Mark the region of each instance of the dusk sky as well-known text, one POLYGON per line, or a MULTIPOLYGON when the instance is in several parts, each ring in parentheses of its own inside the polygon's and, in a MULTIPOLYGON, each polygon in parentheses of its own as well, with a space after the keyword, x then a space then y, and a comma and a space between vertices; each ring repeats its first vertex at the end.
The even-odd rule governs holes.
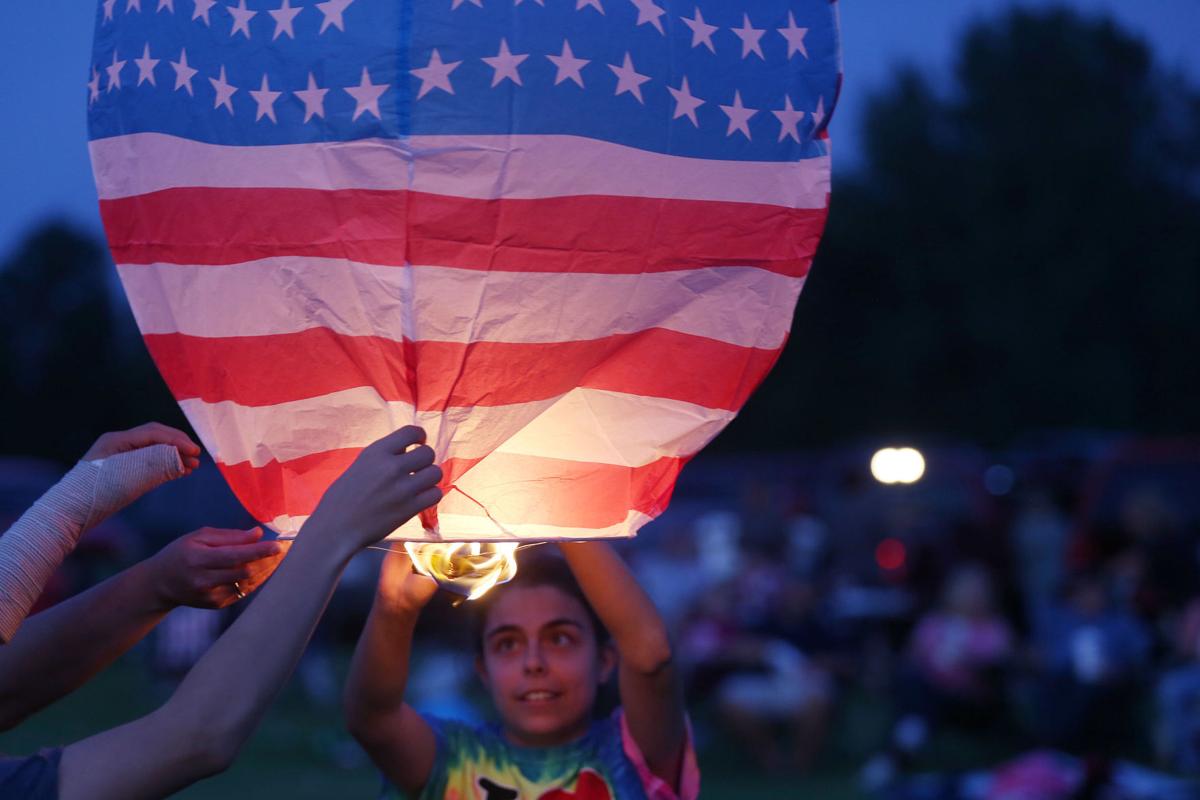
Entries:
MULTIPOLYGON (((0 125, 4 145, 0 150, 0 257, 5 258, 21 238, 49 216, 60 216, 99 234, 100 226, 86 145, 85 98, 95 4, 76 0, 31 0, 5 3, 4 25, 0 26, 0 125)), ((872 91, 885 85, 896 64, 915 63, 932 76, 947 72, 960 33, 972 20, 994 16, 1014 4, 1005 0, 843 0, 840 4, 844 43, 845 89, 831 129, 835 150, 835 167, 851 168, 858 158, 858 130, 863 104, 872 91)), ((1019 4, 1036 8, 1066 5, 1092 15, 1113 15, 1126 28, 1150 43, 1160 64, 1184 71, 1200 85, 1200 2, 1196 0, 1026 0, 1019 4)), ((277 8, 273 0, 249 0, 250 8, 277 8)), ((179 0, 182 9, 189 5, 188 0, 179 0)), ((690 13, 691 2, 682 5, 690 13)))

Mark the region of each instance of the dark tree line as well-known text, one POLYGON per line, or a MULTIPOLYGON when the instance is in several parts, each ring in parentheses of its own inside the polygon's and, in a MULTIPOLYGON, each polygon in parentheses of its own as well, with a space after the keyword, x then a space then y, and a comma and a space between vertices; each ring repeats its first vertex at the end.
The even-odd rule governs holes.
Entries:
MULTIPOLYGON (((973 28, 961 42, 951 88, 940 92, 917 70, 904 70, 868 105, 865 164, 853 174, 837 174, 828 229, 798 312, 790 344, 775 371, 716 446, 728 449, 771 449, 813 445, 872 435, 942 433, 997 443, 1034 428, 1095 427, 1161 433, 1197 433, 1200 424, 1200 90, 1155 64, 1146 45, 1109 23, 1087 20, 1068 12, 1016 12, 973 28)), ((0 270, 0 453, 24 452, 66 459, 76 456, 99 431, 153 419, 184 424, 138 338, 127 308, 111 292, 115 276, 103 246, 63 226, 49 226, 31 238, 0 270)))
POLYGON ((829 227, 798 310, 791 343, 774 373, 723 438, 722 446, 792 446, 863 435, 940 432, 1000 443, 1030 428, 1087 427, 1162 433, 1196 433, 1200 422, 1200 91, 1154 64, 1148 47, 1110 22, 1089 21, 1067 11, 1014 13, 971 29, 961 43, 951 89, 940 93, 916 70, 904 70, 868 105, 865 166, 854 175, 836 175, 829 227))
POLYGON ((0 454, 36 455, 67 462, 77 459, 100 433, 156 419, 174 425, 187 424, 150 360, 118 287, 114 268, 103 244, 68 226, 54 222, 33 234, 0 269, 0 415, 0 454))

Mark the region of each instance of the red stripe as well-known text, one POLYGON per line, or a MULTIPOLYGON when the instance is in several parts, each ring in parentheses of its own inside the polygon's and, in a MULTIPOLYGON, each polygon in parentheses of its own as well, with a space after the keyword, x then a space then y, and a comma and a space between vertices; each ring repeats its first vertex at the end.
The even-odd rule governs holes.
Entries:
POLYGON ((387 400, 412 403, 421 411, 451 407, 498 406, 551 398, 580 387, 680 400, 713 409, 738 410, 771 368, 782 349, 747 348, 684 333, 655 329, 592 340, 551 343, 445 342, 397 342, 376 337, 346 336, 321 327, 295 333, 255 337, 204 338, 178 334, 152 334, 143 338, 177 400, 232 401, 245 406, 266 406, 371 385, 387 400))
MULTIPOLYGON (((654 517, 666 510, 676 479, 687 459, 667 457, 639 467, 579 462, 525 455, 495 453, 468 468, 453 484, 461 491, 449 491, 439 507, 439 513, 483 516, 486 512, 475 500, 482 502, 487 514, 506 525, 517 525, 513 532, 520 533, 519 524, 549 524, 566 527, 603 528, 623 522, 630 511, 638 511, 654 517), (486 495, 479 487, 491 487, 486 495)), ((452 460, 443 466, 450 475, 458 471, 452 460)))
POLYGON ((231 465, 218 463, 218 467, 240 502, 255 519, 267 523, 284 514, 298 516, 310 514, 329 486, 348 468, 360 451, 359 449, 344 449, 307 455, 287 462, 272 461, 260 467, 254 467, 248 462, 231 465))
MULTIPOLYGON (((666 458, 638 467, 577 462, 526 455, 493 454, 482 460, 465 462, 452 459, 443 464, 447 487, 453 482, 460 491, 450 488, 437 510, 442 514, 491 517, 520 534, 520 524, 545 524, 594 530, 621 523, 632 509, 655 517, 666 509, 675 481, 687 458, 666 458)), ((281 515, 304 516, 312 513, 327 486, 349 466, 359 450, 340 450, 254 467, 247 462, 220 467, 231 487, 253 516, 267 522, 281 515)))
POLYGON ((225 265, 284 255, 344 258, 363 263, 385 265, 415 264, 512 271, 629 274, 715 266, 754 266, 790 276, 806 275, 825 223, 826 209, 795 210, 777 206, 710 201, 598 196, 527 199, 481 200, 402 191, 276 189, 181 188, 101 202, 101 211, 115 260, 122 264, 170 263, 196 265, 225 265))

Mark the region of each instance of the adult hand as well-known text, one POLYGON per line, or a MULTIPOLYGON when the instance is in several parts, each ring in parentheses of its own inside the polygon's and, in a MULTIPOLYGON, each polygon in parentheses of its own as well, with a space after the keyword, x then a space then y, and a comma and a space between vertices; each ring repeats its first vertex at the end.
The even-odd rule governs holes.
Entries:
POLYGON ((82 460, 91 461, 158 444, 169 444, 177 448, 184 467, 184 475, 188 474, 199 466, 200 447, 183 432, 160 423, 152 422, 124 431, 113 432, 102 434, 85 454, 82 460))
POLYGON ((381 600, 394 610, 404 612, 418 612, 427 604, 437 591, 437 583, 430 578, 415 571, 412 566, 410 557, 402 546, 397 546, 389 552, 384 559, 380 574, 377 591, 381 600))
POLYGON ((215 609, 224 608, 242 599, 238 593, 248 596, 270 577, 286 553, 285 543, 276 541, 261 541, 262 529, 238 530, 203 528, 173 541, 146 562, 152 571, 155 592, 161 603, 166 607, 186 606, 215 609))
POLYGON ((433 464, 435 452, 425 444, 425 432, 417 426, 406 426, 376 441, 364 449, 346 471, 328 489, 305 527, 336 537, 355 551, 382 539, 419 512, 437 503, 443 496, 437 485, 442 477, 442 470, 433 464))

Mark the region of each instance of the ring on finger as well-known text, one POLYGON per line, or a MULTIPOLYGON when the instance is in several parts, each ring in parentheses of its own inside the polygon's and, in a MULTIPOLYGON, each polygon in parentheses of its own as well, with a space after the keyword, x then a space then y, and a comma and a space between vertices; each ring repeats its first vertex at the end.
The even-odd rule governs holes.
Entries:
POLYGON ((238 581, 233 581, 232 587, 239 600, 247 598, 247 596, 240 586, 238 581))

